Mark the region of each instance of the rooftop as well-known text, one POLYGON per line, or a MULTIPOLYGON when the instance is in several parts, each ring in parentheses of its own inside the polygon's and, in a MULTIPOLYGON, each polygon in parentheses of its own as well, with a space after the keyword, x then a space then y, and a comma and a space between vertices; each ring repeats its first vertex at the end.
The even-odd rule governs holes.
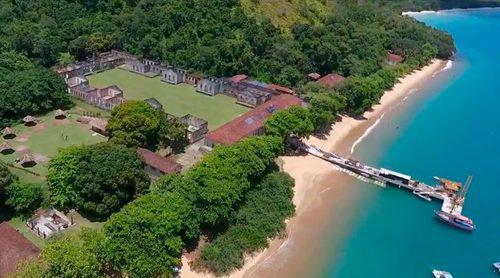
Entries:
POLYGON ((248 78, 248 76, 243 74, 239 74, 241 75, 236 75, 229 78, 228 79, 227 81, 231 82, 238 83, 248 78))
POLYGON ((8 273, 14 271, 17 263, 20 261, 32 256, 36 256, 39 252, 39 249, 8 223, 4 222, 0 224, 0 277, 4 277, 8 273))
POLYGON ((338 86, 344 82, 345 78, 345 77, 335 73, 331 73, 329 74, 324 76, 320 78, 317 82, 321 84, 326 87, 330 88, 334 88, 338 86))
POLYGON ((387 59, 391 62, 399 63, 403 61, 403 57, 399 55, 391 53, 388 53, 388 55, 387 59))
POLYGON ((143 161, 144 163, 157 169, 166 174, 177 172, 181 170, 181 165, 179 164, 171 158, 166 158, 156 153, 146 149, 142 148, 137 148, 137 152, 143 161))
POLYGON ((274 97, 269 101, 258 106, 254 109, 244 114, 230 122, 207 134, 206 138, 218 144, 232 144, 237 142, 242 139, 255 133, 258 129, 262 128, 266 119, 275 112, 286 108, 293 105, 301 105, 302 100, 292 95, 285 94, 274 97))
POLYGON ((274 84, 269 84, 268 87, 268 89, 272 90, 278 93, 293 94, 294 94, 294 91, 292 89, 282 86, 274 84))

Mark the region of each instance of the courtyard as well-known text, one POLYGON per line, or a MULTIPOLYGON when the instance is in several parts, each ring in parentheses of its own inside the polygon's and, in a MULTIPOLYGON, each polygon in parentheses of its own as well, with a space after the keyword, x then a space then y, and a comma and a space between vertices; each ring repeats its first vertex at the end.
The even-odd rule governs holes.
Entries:
POLYGON ((50 158, 57 154, 59 149, 73 145, 91 144, 106 141, 106 138, 90 131, 88 125, 79 123, 75 120, 79 117, 79 107, 76 107, 69 111, 67 119, 55 119, 54 111, 36 118, 40 121, 37 125, 29 127, 22 124, 11 126, 15 133, 16 137, 9 139, 0 138, 0 143, 6 142, 15 150, 11 153, 0 154, 0 161, 7 165, 12 172, 26 182, 44 183, 47 172, 47 168, 50 158), (32 154, 37 164, 30 167, 24 167, 16 163, 16 159, 21 157, 25 154, 32 154))
POLYGON ((226 123, 249 110, 248 108, 239 105, 235 103, 235 99, 225 95, 220 94, 215 96, 209 96, 196 92, 193 85, 184 84, 172 85, 162 81, 159 76, 152 78, 145 77, 119 68, 109 70, 88 76, 91 86, 100 88, 112 85, 117 85, 123 90, 125 99, 132 100, 144 100, 148 98, 156 98, 163 106, 165 111, 170 114, 180 117, 189 114, 202 118, 208 121, 209 129, 213 130, 226 123))

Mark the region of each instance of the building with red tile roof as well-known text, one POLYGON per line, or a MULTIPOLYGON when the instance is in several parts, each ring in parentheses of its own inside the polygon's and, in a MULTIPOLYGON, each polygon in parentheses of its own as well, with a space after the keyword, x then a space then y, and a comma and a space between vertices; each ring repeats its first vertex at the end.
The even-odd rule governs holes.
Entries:
POLYGON ((156 153, 146 149, 142 148, 138 148, 137 152, 142 161, 146 164, 145 170, 153 180, 164 175, 173 173, 178 172, 182 169, 182 166, 175 161, 174 159, 170 158, 166 158, 156 153))
POLYGON ((320 78, 317 82, 328 88, 332 89, 336 88, 342 84, 345 80, 345 77, 335 73, 331 73, 327 75, 320 78))
POLYGON ((254 109, 246 113, 213 131, 207 134, 205 138, 205 145, 212 147, 217 144, 226 145, 235 143, 246 137, 263 134, 265 120, 270 116, 277 111, 285 109, 293 105, 302 105, 303 101, 299 98, 295 96, 287 94, 283 94, 270 98, 272 99, 258 106, 254 109))
POLYGON ((388 53, 387 58, 389 64, 393 65, 399 63, 401 63, 403 61, 403 57, 402 56, 391 53, 388 53))
POLYGON ((7 273, 14 271, 17 263, 28 258, 29 257, 33 257, 38 255, 40 251, 38 247, 33 244, 7 222, 0 223, 0 277, 6 277, 7 273))
POLYGON ((249 76, 242 74, 238 75, 236 75, 231 77, 226 80, 229 82, 238 83, 249 78, 247 77, 249 76))
POLYGON ((292 89, 282 86, 274 84, 269 84, 268 87, 268 89, 276 93, 281 94, 294 94, 294 91, 292 89))

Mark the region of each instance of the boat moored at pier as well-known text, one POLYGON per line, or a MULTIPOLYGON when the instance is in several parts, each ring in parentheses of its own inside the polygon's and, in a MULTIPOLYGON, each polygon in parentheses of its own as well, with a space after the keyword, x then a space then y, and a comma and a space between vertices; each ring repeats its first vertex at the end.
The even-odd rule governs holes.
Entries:
POLYGON ((456 227, 463 230, 472 231, 476 228, 472 220, 462 215, 456 215, 442 211, 436 211, 436 216, 441 220, 452 226, 456 227))

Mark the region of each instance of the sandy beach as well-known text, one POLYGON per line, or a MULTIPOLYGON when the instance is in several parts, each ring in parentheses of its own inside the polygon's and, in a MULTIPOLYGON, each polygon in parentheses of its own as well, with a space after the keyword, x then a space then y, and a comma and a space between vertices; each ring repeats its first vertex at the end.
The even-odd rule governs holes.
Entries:
MULTIPOLYGON (((351 192, 343 189, 351 178, 333 170, 331 164, 308 155, 306 156, 281 157, 283 169, 295 179, 294 197, 293 201, 296 207, 296 215, 287 221, 287 238, 273 240, 268 248, 248 258, 243 268, 231 274, 231 277, 288 277, 287 273, 296 273, 300 271, 299 256, 294 257, 292 253, 301 252, 301 256, 313 255, 313 248, 302 248, 311 243, 311 237, 320 236, 319 231, 329 224, 317 220, 325 218, 328 213, 329 218, 335 217, 335 210, 340 207, 344 210, 348 210, 352 205, 348 200, 353 197, 351 192), (328 202, 335 198, 336 202, 328 202)), ((418 84, 425 81, 447 66, 447 61, 433 60, 431 64, 402 78, 392 89, 384 93, 379 104, 375 105, 372 110, 365 113, 363 120, 345 117, 333 125, 332 129, 326 137, 321 139, 314 137, 304 140, 309 144, 344 155, 349 155, 354 147, 369 131, 385 113, 395 107, 409 95, 418 84)), ((209 275, 192 271, 189 266, 187 257, 183 255, 181 277, 213 277, 209 275)), ((338 221, 348 221, 343 218, 338 221)))

